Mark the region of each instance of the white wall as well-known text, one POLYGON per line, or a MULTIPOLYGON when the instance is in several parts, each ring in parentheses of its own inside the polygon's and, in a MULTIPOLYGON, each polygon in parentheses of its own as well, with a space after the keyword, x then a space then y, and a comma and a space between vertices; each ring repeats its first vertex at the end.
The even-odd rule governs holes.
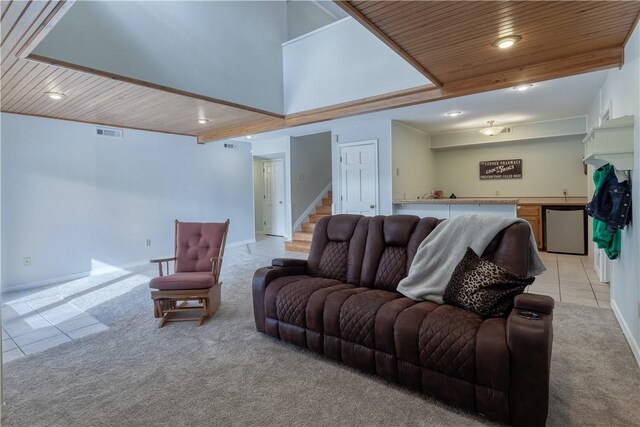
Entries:
POLYGON ((238 149, 224 149, 221 143, 197 145, 194 138, 165 134, 124 129, 124 139, 97 138, 93 125, 3 113, 1 117, 2 129, 2 283, 5 288, 41 282, 111 266, 126 265, 173 253, 174 218, 185 221, 221 221, 231 218, 228 244, 253 240, 252 166, 249 142, 237 142, 238 149), (23 257, 32 257, 32 266, 23 267, 23 257), (151 247, 146 247, 146 239, 151 239, 151 247))
POLYGON ((292 220, 295 225, 310 205, 332 181, 331 158, 331 132, 326 132, 298 137, 291 137, 291 176, 292 220))
POLYGON ((413 199, 435 190, 435 174, 434 151, 430 149, 430 136, 399 122, 393 121, 392 126, 392 152, 393 164, 392 168, 393 194, 393 199, 413 199))
POLYGON ((37 54, 129 77, 278 113, 283 112, 283 72, 281 44, 286 40, 286 1, 186 1, 82 1, 76 3, 35 50, 37 54))
POLYGON ((612 263, 611 282, 611 304, 639 364, 640 364, 640 261, 640 193, 640 25, 636 27, 625 48, 624 55, 625 65, 620 69, 611 69, 589 116, 597 118, 610 102, 611 108, 611 119, 626 115, 633 115, 635 119, 634 154, 634 162, 635 168, 632 172, 632 200, 634 204, 632 222, 622 233, 620 258, 612 263))
POLYGON ((290 40, 317 29, 336 21, 335 18, 322 8, 318 6, 315 2, 306 0, 297 0, 295 1, 287 1, 287 40, 290 40))
POLYGON ((378 162, 379 184, 379 215, 389 215, 393 214, 392 195, 392 133, 391 131, 392 123, 389 119, 384 121, 368 123, 346 127, 339 127, 332 129, 332 180, 334 191, 334 211, 335 213, 336 197, 339 196, 339 184, 340 180, 339 171, 339 155, 338 144, 371 140, 378 140, 378 162))
POLYGON ((428 84, 428 80, 386 45, 352 18, 346 18, 304 37, 283 44, 284 82, 284 106, 287 114, 340 103, 428 84))
POLYGON ((567 189, 569 196, 587 196, 587 184, 583 170, 582 159, 584 151, 582 137, 578 135, 472 147, 441 150, 434 150, 436 170, 436 185, 447 197, 453 192, 459 197, 563 197, 563 189, 567 189), (523 159, 523 179, 479 180, 479 161, 506 159, 523 159))

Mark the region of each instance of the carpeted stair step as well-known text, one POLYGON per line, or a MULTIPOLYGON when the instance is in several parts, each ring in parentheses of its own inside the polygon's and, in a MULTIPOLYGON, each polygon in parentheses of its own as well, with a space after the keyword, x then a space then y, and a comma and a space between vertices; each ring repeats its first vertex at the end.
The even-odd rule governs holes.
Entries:
POLYGON ((311 244, 310 242, 302 241, 293 241, 291 242, 285 242, 285 249, 288 251, 296 252, 309 253, 311 244))

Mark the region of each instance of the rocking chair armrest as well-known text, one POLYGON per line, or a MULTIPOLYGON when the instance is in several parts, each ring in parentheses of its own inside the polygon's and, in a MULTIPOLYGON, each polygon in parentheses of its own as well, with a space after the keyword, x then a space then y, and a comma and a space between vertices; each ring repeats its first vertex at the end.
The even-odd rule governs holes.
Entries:
POLYGON ((153 263, 160 263, 165 262, 174 261, 177 259, 174 257, 172 257, 170 258, 152 259, 148 262, 153 263))

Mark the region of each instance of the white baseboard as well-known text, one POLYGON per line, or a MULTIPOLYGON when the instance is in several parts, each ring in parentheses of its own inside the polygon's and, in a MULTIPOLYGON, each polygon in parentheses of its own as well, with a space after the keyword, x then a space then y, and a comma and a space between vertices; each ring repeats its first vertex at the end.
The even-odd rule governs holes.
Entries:
MULTIPOLYGON (((58 283, 66 282, 79 279, 85 277, 120 271, 149 264, 149 260, 147 259, 114 266, 106 266, 90 270, 63 276, 41 280, 33 282, 24 283, 6 287, 2 287, 2 293, 10 292, 20 290, 24 290, 37 288, 58 283)), ((248 239, 242 241, 227 243, 225 247, 230 248, 257 242, 255 239, 248 239)), ((173 256, 173 254, 161 256, 158 258, 168 258, 173 256)))
POLYGON ((633 336, 629 327, 623 317, 617 305, 614 300, 611 300, 610 303, 615 316, 618 321, 630 347, 638 365, 640 366, 640 347, 633 336))
MULTIPOLYGON (((331 191, 332 183, 330 182, 321 192, 307 208, 303 213, 296 221, 293 226, 293 231, 296 232, 301 230, 301 225, 316 207, 318 205, 321 203, 323 198, 325 198, 328 192, 331 191)), ((290 240, 293 240, 292 235, 290 240)))

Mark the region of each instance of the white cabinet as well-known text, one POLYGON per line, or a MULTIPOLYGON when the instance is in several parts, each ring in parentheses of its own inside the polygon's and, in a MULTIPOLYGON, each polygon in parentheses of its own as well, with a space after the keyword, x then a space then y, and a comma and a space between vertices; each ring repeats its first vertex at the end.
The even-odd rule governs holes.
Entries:
POLYGON ((604 121, 600 127, 592 129, 584 139, 585 153, 584 162, 597 168, 610 163, 619 170, 631 170, 634 166, 633 154, 634 138, 634 116, 624 116, 619 118, 604 121))

